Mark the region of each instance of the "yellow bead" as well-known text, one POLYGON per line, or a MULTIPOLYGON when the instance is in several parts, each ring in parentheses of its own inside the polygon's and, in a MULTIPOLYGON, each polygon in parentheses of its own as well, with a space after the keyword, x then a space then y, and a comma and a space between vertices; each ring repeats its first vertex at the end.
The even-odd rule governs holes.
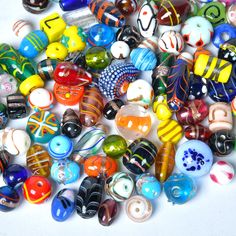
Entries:
POLYGON ((32 91, 37 88, 41 88, 44 87, 44 82, 39 75, 33 75, 29 77, 22 82, 19 87, 20 92, 25 96, 29 95, 31 91, 32 91))
POLYGON ((66 47, 62 44, 58 42, 53 42, 55 43, 52 43, 47 47, 46 52, 46 56, 51 59, 55 59, 59 60, 64 61, 64 60, 67 56, 68 55, 68 51, 66 47))
POLYGON ((156 117, 160 120, 166 120, 171 118, 172 117, 172 113, 168 106, 167 102, 167 98, 166 95, 161 95, 157 97, 156 98, 153 104, 153 110, 156 115, 156 117))
POLYGON ((171 142, 175 144, 179 142, 179 141, 182 137, 183 130, 181 126, 179 125, 177 121, 170 119, 163 121, 159 124, 157 131, 158 136, 160 140, 164 143, 167 142, 171 142))
POLYGON ((66 24, 65 22, 58 13, 53 13, 40 21, 40 28, 43 32, 44 31, 48 38, 50 43, 60 40, 60 38, 66 28, 66 24))
POLYGON ((63 45, 67 47, 69 53, 75 52, 78 51, 82 51, 85 49, 86 45, 86 41, 85 36, 82 29, 81 29, 76 26, 69 26, 64 32, 62 36, 61 43, 62 41, 63 45))
POLYGON ((214 81, 223 83, 227 83, 230 77, 232 70, 232 65, 230 62, 214 57, 204 54, 200 54, 197 59, 194 66, 194 74, 198 75, 205 78, 206 79, 210 79, 214 81))

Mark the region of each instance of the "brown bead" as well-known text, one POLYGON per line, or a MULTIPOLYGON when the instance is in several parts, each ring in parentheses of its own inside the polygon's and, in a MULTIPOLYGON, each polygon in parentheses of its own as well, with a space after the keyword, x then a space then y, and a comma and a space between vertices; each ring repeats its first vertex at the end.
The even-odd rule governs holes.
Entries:
POLYGON ((199 124, 200 125, 191 125, 186 127, 184 131, 185 136, 186 138, 192 140, 190 139, 195 139, 203 141, 207 141, 210 137, 212 134, 212 133, 208 128, 203 126, 199 124))

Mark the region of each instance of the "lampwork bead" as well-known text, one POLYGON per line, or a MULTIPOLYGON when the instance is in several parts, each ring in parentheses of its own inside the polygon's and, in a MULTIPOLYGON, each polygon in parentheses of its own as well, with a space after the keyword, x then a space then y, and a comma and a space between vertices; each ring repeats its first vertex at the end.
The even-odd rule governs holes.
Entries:
POLYGON ((218 57, 221 59, 223 59, 232 63, 235 63, 236 61, 236 39, 234 38, 232 39, 230 39, 224 43, 220 45, 219 51, 218 53, 218 57))
POLYGON ((156 52, 158 48, 158 37, 156 36, 152 36, 150 37, 145 39, 137 46, 140 48, 146 48, 150 49, 154 52, 156 52))
POLYGON ((184 40, 189 46, 199 48, 197 47, 202 47, 210 43, 214 32, 213 28, 211 24, 208 20, 203 17, 199 16, 194 16, 185 21, 183 26, 181 30, 181 34, 182 34, 184 40))
POLYGON ((24 155, 28 150, 30 148, 31 142, 29 135, 23 130, 15 129, 11 129, 7 128, 3 130, 0 130, 0 145, 4 147, 4 150, 8 152, 10 154, 15 156, 18 155, 24 155))
POLYGON ((42 31, 40 30, 36 30, 32 31, 27 35, 23 38, 21 42, 18 51, 19 49, 20 54, 24 56, 25 57, 32 59, 39 55, 47 46, 49 42, 48 41, 47 35, 42 31))
POLYGON ((231 133, 227 131, 219 131, 217 132, 212 134, 209 140, 209 146, 214 154, 217 156, 223 157, 228 155, 234 150, 235 142, 235 136, 231 133))
POLYGON ((2 103, 0 103, 0 130, 5 128, 8 121, 7 107, 2 103))
POLYGON ((112 56, 116 59, 124 59, 128 58, 129 54, 130 54, 130 50, 129 46, 126 42, 122 41, 117 41, 113 43, 110 49, 112 56))
POLYGON ((236 26, 236 3, 234 3, 227 9, 227 13, 226 15, 228 23, 229 23, 234 26, 236 26))
POLYGON ((38 88, 34 90, 33 90, 28 97, 28 102, 31 108, 32 108, 36 111, 43 110, 48 110, 52 108, 53 107, 54 99, 52 92, 47 90, 47 89, 42 88, 38 88))
POLYGON ((195 52, 194 55, 194 62, 196 62, 197 58, 202 54, 204 54, 210 56, 211 56, 211 52, 203 47, 197 47, 195 52))
POLYGON ((153 105, 153 111, 158 119, 161 120, 167 120, 171 118, 172 116, 172 112, 169 107, 167 103, 167 99, 165 94, 164 94, 156 97, 154 102, 153 105))
POLYGON ((68 54, 68 51, 66 47, 61 43, 57 42, 54 42, 49 44, 46 50, 46 55, 48 59, 53 59, 61 61, 64 61, 68 54))
POLYGON ((30 147, 26 155, 26 160, 27 168, 31 171, 33 175, 37 175, 42 176, 47 178, 50 174, 51 162, 51 158, 46 150, 42 146, 35 144, 34 145, 30 147))
POLYGON ((234 177, 235 173, 233 166, 228 162, 224 161, 217 161, 212 167, 212 168, 210 172, 210 177, 212 181, 218 184, 222 185, 226 185, 230 183, 234 177))
POLYGON ((60 135, 56 135, 58 136, 53 137, 49 143, 48 145, 48 149, 49 155, 53 158, 57 160, 65 159, 65 158, 69 157, 73 150, 73 144, 71 140, 66 136, 60 135))
POLYGON ((81 8, 86 7, 89 2, 89 0, 68 0, 70 1, 66 0, 60 0, 59 3, 60 6, 63 11, 71 11, 81 8))
POLYGON ((125 205, 126 211, 126 213, 129 218, 135 222, 140 223, 141 223, 148 220, 151 217, 153 209, 150 201, 141 196, 132 196, 126 203, 126 207, 125 205))
POLYGON ((236 38, 236 28, 233 26, 229 24, 221 24, 214 28, 214 34, 212 39, 212 43, 213 43, 215 47, 219 48, 220 46, 221 45, 225 43, 228 39, 231 39, 236 38))
POLYGON ((180 124, 185 125, 192 125, 197 124, 204 120, 208 115, 208 107, 204 100, 194 100, 192 101, 187 101, 184 105, 176 114, 177 119, 180 124))
POLYGON ((138 194, 150 200, 153 200, 159 197, 161 193, 161 186, 160 182, 156 179, 157 178, 149 173, 145 173, 145 174, 138 175, 136 178, 136 190, 138 194))
POLYGON ((54 85, 53 92, 55 97, 57 101, 58 102, 62 104, 67 106, 71 106, 75 105, 79 103, 84 93, 84 87, 82 86, 66 86, 59 84, 55 83, 54 85))
POLYGON ((90 45, 94 47, 97 46, 106 48, 110 48, 111 44, 115 41, 115 32, 112 27, 108 26, 104 24, 95 24, 89 29, 88 34, 88 38, 87 40, 90 45))
POLYGON ((99 89, 96 87, 91 87, 86 90, 82 98, 82 100, 80 104, 80 120, 83 125, 87 127, 90 127, 95 125, 101 118, 102 112, 104 107, 103 102, 103 98, 101 94, 99 89))
POLYGON ((28 120, 26 130, 30 137, 33 142, 43 143, 47 143, 55 136, 59 134, 60 130, 60 123, 56 116, 52 113, 48 111, 41 110, 31 115, 28 120))
POLYGON ((184 133, 186 138, 190 140, 195 139, 203 141, 207 141, 210 137, 212 134, 210 130, 206 127, 205 127, 200 124, 196 124, 198 125, 190 125, 185 128, 184 133))
POLYGON ((26 117, 28 114, 28 110, 26 104, 25 98, 22 94, 18 93, 14 94, 12 94, 7 96, 7 109, 8 115, 10 119, 20 119, 26 117))
POLYGON ((91 47, 86 51, 85 58, 87 66, 91 68, 91 69, 98 70, 102 70, 106 68, 111 62, 111 57, 110 52, 108 52, 105 48, 101 47, 91 47))
POLYGON ((116 159, 117 159, 123 155, 126 151, 127 149, 127 145, 126 140, 122 137, 118 135, 110 135, 108 136, 107 136, 102 145, 102 148, 105 154, 110 157, 116 159))
POLYGON ((236 116, 236 97, 232 100, 231 105, 231 109, 234 116, 236 116))
POLYGON ((117 113, 122 106, 124 106, 124 102, 122 100, 118 99, 114 99, 108 102, 107 103, 104 107, 103 112, 104 117, 109 120, 114 120, 117 113))
POLYGON ((191 7, 189 1, 185 0, 165 0, 161 2, 160 7, 157 14, 158 23, 161 25, 167 25, 172 26, 180 24, 185 21, 190 11, 191 7))
POLYGON ((167 143, 163 143, 159 149, 157 155, 155 159, 155 175, 158 180, 162 183, 166 181, 166 180, 171 174, 174 168, 175 164, 175 149, 174 144, 170 142, 165 142, 167 143))
POLYGON ((20 19, 15 22, 14 23, 12 29, 15 35, 21 39, 22 39, 27 35, 33 30, 32 24, 29 22, 25 20, 20 19))
POLYGON ((71 189, 63 189, 59 191, 53 199, 51 206, 51 214, 54 220, 59 222, 63 222, 67 220, 67 219, 71 217, 75 210, 75 194, 73 190, 71 189))
POLYGON ((180 124, 176 121, 171 119, 168 119, 161 122, 160 123, 157 129, 157 134, 162 143, 169 142, 170 142, 174 144, 178 143, 182 137, 183 133, 183 129, 180 124))
POLYGON ((23 193, 24 197, 29 203, 34 204, 40 204, 47 200, 50 197, 52 188, 51 189, 51 184, 47 178, 40 176, 30 176, 25 182, 23 186, 23 193))
POLYGON ((107 178, 117 172, 118 168, 118 165, 116 161, 111 158, 107 156, 95 155, 97 156, 91 156, 86 159, 84 163, 84 172, 89 176, 96 177, 103 176, 107 178))
POLYGON ((201 16, 205 18, 211 23, 213 27, 215 27, 226 22, 226 10, 224 4, 223 4, 219 2, 212 2, 204 5, 198 12, 198 16, 201 16))
POLYGON ((8 166, 8 165, 10 161, 10 155, 7 151, 3 150, 0 150, 0 174, 2 174, 8 166))
POLYGON ((82 125, 79 118, 73 109, 68 108, 65 112, 64 112, 62 121, 61 126, 61 130, 62 134, 64 134, 70 138, 75 138, 79 136, 82 130, 82 125))
POLYGON ((152 1, 144 1, 142 5, 139 10, 139 13, 137 21, 138 27, 140 32, 143 37, 148 38, 154 35, 157 27, 157 21, 156 17, 158 9, 158 8, 155 1, 151 0, 152 1))
POLYGON ((106 199, 100 206, 98 211, 98 215, 99 223, 104 226, 110 226, 113 222, 117 216, 118 212, 118 204, 115 200, 111 199, 106 199))
POLYGON ((110 196, 116 201, 118 202, 122 202, 130 198, 134 189, 134 182, 130 175, 124 172, 118 172, 106 179, 105 188, 106 193, 110 196))
POLYGON ((168 199, 168 201, 173 203, 174 204, 183 204, 187 202, 193 198, 196 195, 197 187, 194 181, 188 176, 182 173, 178 173, 180 174, 174 174, 170 176, 164 184, 164 191, 168 199))
POLYGON ((209 128, 212 132, 216 133, 215 132, 223 130, 232 130, 233 126, 233 121, 231 109, 230 105, 226 103, 221 102, 217 102, 214 104, 210 105, 209 110, 209 114, 208 118, 209 122, 209 128))
POLYGON ((132 104, 128 105, 126 105, 121 108, 118 112, 115 118, 115 121, 116 127, 118 131, 125 139, 130 140, 135 140, 135 139, 147 136, 151 129, 151 125, 152 125, 150 113, 142 107, 138 105, 132 104))
POLYGON ((17 92, 18 88, 18 86, 17 82, 15 78, 9 74, 5 73, 6 74, 0 74, 0 96, 2 97, 6 97, 17 92))
POLYGON ((167 31, 162 34, 159 39, 158 44, 160 51, 165 52, 172 53, 176 55, 180 55, 179 54, 184 48, 184 41, 180 33, 176 32, 171 30, 172 31, 167 31))
POLYGON ((20 197, 17 191, 12 188, 8 186, 3 186, 1 187, 0 188, 0 211, 3 212, 8 212, 15 209, 15 208, 19 206, 20 201, 20 197))
POLYGON ((213 162, 213 155, 211 150, 208 145, 201 141, 197 140, 190 140, 181 145, 177 150, 175 157, 175 159, 176 167, 183 173, 192 177, 200 177, 209 173, 210 170, 213 162))
POLYGON ((138 5, 136 1, 137 0, 116 0, 115 3, 115 5, 121 13, 122 14, 127 17, 136 12, 138 5))
POLYGON ((135 81, 131 83, 130 82, 127 92, 127 100, 129 103, 136 104, 142 106, 146 109, 148 109, 152 102, 154 94, 152 86, 146 81, 141 79, 139 79, 135 81))
POLYGON ((42 79, 46 81, 49 81, 53 79, 54 77, 54 70, 55 70, 57 65, 59 62, 58 60, 54 59, 46 59, 41 61, 40 61, 37 66, 37 72, 42 79))
POLYGON ((77 214, 82 217, 82 218, 87 219, 94 217, 98 210, 102 200, 103 189, 104 185, 103 179, 99 178, 89 177, 85 177, 82 182, 76 197, 76 204, 77 214))
POLYGON ((45 11, 48 6, 49 2, 49 0, 22 0, 23 8, 24 6, 25 10, 29 12, 34 14, 38 14, 44 11, 45 11))
POLYGON ((125 25, 117 31, 116 36, 116 40, 119 41, 123 41, 127 43, 131 49, 136 48, 140 43, 142 39, 142 37, 141 35, 135 26, 125 25))
POLYGON ((28 177, 28 174, 26 168, 20 165, 16 164, 12 164, 8 166, 3 173, 3 179, 6 185, 7 185, 13 188, 17 188, 25 182, 28 177))
POLYGON ((234 3, 234 0, 218 0, 223 3, 227 6, 228 6, 234 3))
POLYGON ((109 2, 101 0, 91 0, 88 6, 93 14, 95 15, 99 22, 103 23, 109 26, 116 27, 121 27, 125 25, 125 18, 116 7, 112 2, 109 2))
POLYGON ((68 160, 60 160, 58 161, 54 161, 54 163, 52 165, 50 173, 53 180, 60 184, 65 184, 63 185, 74 183, 80 176, 80 168, 78 164, 72 161, 68 160))
POLYGON ((98 82, 99 88, 102 93, 106 98, 111 99, 118 98, 124 95, 127 91, 129 84, 130 83, 137 79, 139 71, 135 67, 132 63, 120 63, 112 65, 111 65, 104 69, 99 78, 98 82))

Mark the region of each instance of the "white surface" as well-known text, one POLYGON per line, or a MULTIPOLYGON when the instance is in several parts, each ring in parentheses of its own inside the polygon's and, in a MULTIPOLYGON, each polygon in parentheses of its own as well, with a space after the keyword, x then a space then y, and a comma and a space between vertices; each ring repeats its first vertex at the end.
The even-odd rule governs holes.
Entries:
MULTIPOLYGON (((32 205, 25 201, 21 203, 20 207, 9 213, 4 213, 0 212, 0 236, 26 235, 41 236, 48 235, 52 236, 57 235, 70 235, 89 236, 87 235, 116 236, 124 235, 135 236, 147 235, 156 236, 180 236, 184 235, 199 236, 232 236, 236 235, 235 227, 236 211, 236 179, 230 185, 222 186, 215 184, 210 180, 209 175, 197 180, 198 187, 197 196, 183 206, 173 206, 168 202, 163 192, 159 199, 153 203, 154 209, 154 213, 150 219, 146 222, 141 224, 132 222, 126 215, 122 206, 118 217, 110 227, 103 227, 98 222, 97 216, 89 220, 85 220, 79 217, 76 213, 67 221, 63 223, 59 223, 54 221, 51 216, 51 200, 41 205, 32 205)), ((24 10, 20 0, 0 0, 0 43, 5 42, 17 47, 21 41, 12 33, 12 24, 15 19, 24 19, 29 20, 34 23, 35 28, 38 28, 40 19, 58 9, 58 12, 61 12, 55 3, 45 12, 39 15, 34 15, 29 13, 24 10)), ((159 146, 160 144, 156 136, 156 131, 157 123, 155 119, 152 132, 148 137, 159 146)), ((18 121, 10 122, 8 126, 17 127, 24 129, 27 118, 18 121)), ((61 116, 66 107, 57 105, 52 111, 61 116)), ((236 157, 235 152, 230 156, 223 159, 229 161, 236 167, 236 157)), ((53 194, 56 194, 64 186, 60 186, 53 184, 53 194)), ((14 161, 25 165, 25 157, 17 157, 14 161)), ((75 184, 65 186, 78 189, 82 178, 75 184)), ((114 126, 113 122, 108 122, 112 131, 114 126)), ((148 79, 147 75, 140 77, 148 79)))

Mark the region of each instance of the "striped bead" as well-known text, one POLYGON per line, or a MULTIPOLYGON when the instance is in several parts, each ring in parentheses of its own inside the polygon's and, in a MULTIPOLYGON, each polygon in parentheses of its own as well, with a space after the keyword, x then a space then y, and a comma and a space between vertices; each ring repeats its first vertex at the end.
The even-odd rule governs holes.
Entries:
POLYGON ((47 59, 40 61, 37 66, 37 72, 42 79, 48 81, 53 79, 53 77, 54 71, 58 63, 58 61, 54 59, 47 59))

